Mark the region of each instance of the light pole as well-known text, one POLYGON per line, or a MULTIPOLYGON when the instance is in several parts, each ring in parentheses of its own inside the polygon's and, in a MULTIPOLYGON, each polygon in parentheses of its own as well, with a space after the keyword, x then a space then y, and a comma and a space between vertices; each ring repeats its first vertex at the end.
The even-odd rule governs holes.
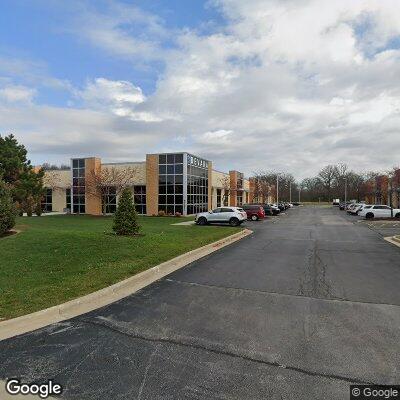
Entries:
POLYGON ((288 183, 290 184, 289 189, 289 203, 292 203, 292 194, 291 185, 291 181, 288 183))
POLYGON ((300 204, 301 202, 301 188, 299 185, 299 192, 298 194, 299 200, 298 200, 300 204))
POLYGON ((393 195, 392 196, 393 192, 393 181, 392 177, 388 178, 390 179, 390 190, 389 192, 390 200, 389 204, 390 202, 391 214, 391 218, 393 218, 393 197, 392 199, 393 195))
POLYGON ((345 188, 344 199, 345 207, 346 209, 347 197, 347 177, 345 177, 345 188))

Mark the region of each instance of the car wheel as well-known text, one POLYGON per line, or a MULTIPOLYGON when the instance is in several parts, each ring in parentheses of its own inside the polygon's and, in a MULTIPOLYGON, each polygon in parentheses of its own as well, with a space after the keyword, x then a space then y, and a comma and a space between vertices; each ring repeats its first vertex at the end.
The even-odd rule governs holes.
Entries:
POLYGON ((366 216, 367 219, 373 219, 374 218, 374 214, 372 213, 367 213, 366 216))
POLYGON ((256 215, 252 215, 251 218, 252 221, 257 221, 258 220, 258 216, 256 215))
POLYGON ((399 218, 400 220, 400 213, 397 213, 395 216, 395 218, 399 218))
POLYGON ((207 219, 204 217, 200 217, 198 220, 198 225, 202 225, 203 226, 207 224, 207 219))
POLYGON ((231 218, 229 221, 230 226, 238 226, 239 224, 239 220, 236 218, 231 218))

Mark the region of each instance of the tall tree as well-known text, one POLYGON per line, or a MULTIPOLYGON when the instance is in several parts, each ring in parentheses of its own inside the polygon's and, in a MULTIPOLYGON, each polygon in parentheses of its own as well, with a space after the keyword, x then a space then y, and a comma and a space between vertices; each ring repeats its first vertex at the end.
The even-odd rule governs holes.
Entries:
POLYGON ((324 189, 324 193, 327 201, 331 201, 331 195, 333 186, 335 179, 338 174, 338 171, 337 166, 333 165, 327 165, 319 172, 318 177, 321 181, 321 183, 324 189))
POLYGON ((5 136, 4 139, 0 134, 0 174, 5 182, 12 185, 19 179, 21 173, 27 169, 32 168, 30 162, 27 158, 27 151, 25 147, 21 143, 20 145, 14 135, 10 134, 9 136, 5 136))
POLYGON ((43 180, 44 170, 35 171, 27 157, 27 150, 21 143, 20 145, 14 136, 11 134, 8 136, 0 137, 0 173, 3 177, 3 180, 10 186, 14 202, 19 206, 20 210, 27 212, 29 216, 40 201, 43 194, 43 180))
POLYGON ((0 235, 1 235, 9 231, 15 224, 15 217, 16 211, 13 202, 9 185, 0 179, 0 235))

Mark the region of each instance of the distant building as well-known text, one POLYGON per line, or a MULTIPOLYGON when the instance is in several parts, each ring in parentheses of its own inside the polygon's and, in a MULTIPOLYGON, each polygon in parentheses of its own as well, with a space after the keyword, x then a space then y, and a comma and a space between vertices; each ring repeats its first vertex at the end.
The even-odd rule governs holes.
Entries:
POLYGON ((71 158, 71 169, 45 171, 45 184, 47 191, 42 202, 42 208, 46 211, 70 211, 70 213, 99 215, 105 210, 110 213, 115 211, 118 200, 116 186, 119 182, 107 182, 106 195, 96 188, 101 185, 97 179, 102 173, 110 177, 118 175, 118 171, 134 171, 134 175, 130 186, 133 192, 136 209, 140 214, 149 215, 156 215, 161 211, 170 214, 179 213, 183 215, 191 215, 221 206, 238 206, 250 202, 272 202, 271 197, 264 194, 256 193, 254 183, 244 177, 243 173, 233 170, 227 173, 214 170, 210 161, 186 152, 180 153, 154 154, 146 154, 146 161, 122 163, 102 163, 100 158, 93 157, 79 158, 71 158))

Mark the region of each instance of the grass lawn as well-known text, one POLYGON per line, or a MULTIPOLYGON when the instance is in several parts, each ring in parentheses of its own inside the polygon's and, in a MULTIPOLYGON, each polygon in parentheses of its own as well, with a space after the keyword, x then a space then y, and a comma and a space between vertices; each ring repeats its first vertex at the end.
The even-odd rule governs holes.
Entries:
POLYGON ((193 226, 173 226, 172 223, 181 222, 191 218, 157 217, 140 217, 140 222, 144 236, 136 237, 119 237, 107 234, 111 232, 112 217, 105 217, 62 215, 64 216, 28 217, 19 218, 16 228, 22 233, 0 239, 0 318, 8 319, 43 309, 89 293, 110 285, 188 251, 202 246, 239 231, 241 228, 207 226, 203 227, 193 226))

